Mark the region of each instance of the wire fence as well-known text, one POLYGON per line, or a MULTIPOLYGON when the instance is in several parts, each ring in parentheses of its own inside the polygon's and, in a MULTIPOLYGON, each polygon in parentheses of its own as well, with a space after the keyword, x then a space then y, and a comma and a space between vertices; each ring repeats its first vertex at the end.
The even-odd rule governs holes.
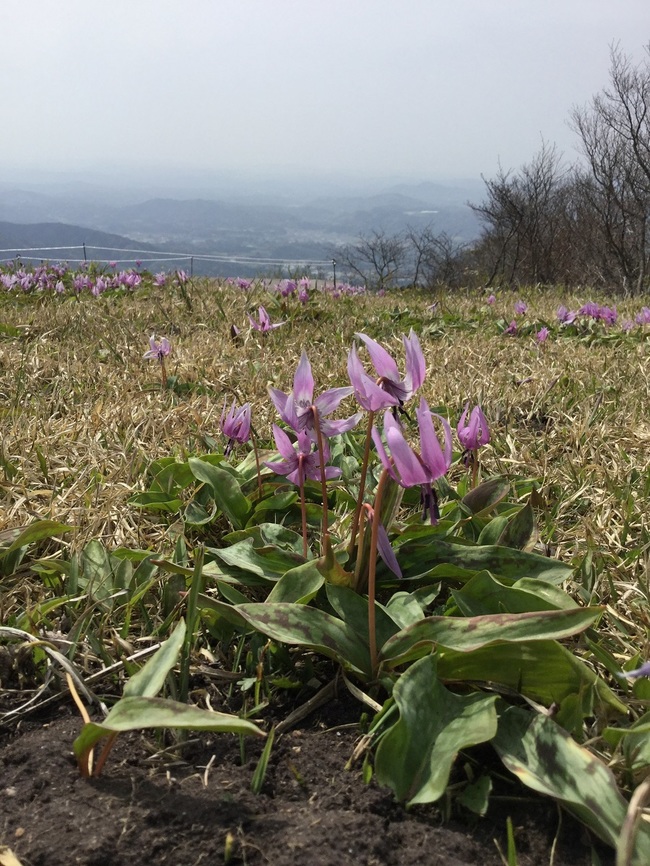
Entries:
POLYGON ((190 276, 194 275, 195 263, 206 262, 206 263, 240 265, 245 267, 295 269, 301 268, 309 270, 326 267, 335 269, 335 260, 291 259, 221 254, 195 253, 108 247, 98 246, 82 243, 81 245, 51 246, 0 249, 0 264, 17 260, 47 262, 54 258, 58 261, 65 261, 71 264, 79 264, 91 261, 98 264, 115 265, 157 265, 174 264, 179 266, 184 262, 189 270, 190 276), (104 258, 95 256, 94 252, 101 253, 132 254, 127 258, 104 258), (42 255, 53 252, 62 254, 58 256, 42 255), (81 255, 68 255, 81 252, 81 255))

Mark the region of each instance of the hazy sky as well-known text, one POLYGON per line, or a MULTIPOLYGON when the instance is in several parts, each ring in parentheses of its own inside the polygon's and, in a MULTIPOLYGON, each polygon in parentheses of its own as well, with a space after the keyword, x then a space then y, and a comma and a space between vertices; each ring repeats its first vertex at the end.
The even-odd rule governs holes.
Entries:
POLYGON ((0 162, 44 169, 85 168, 101 162, 254 171, 273 169, 437 179, 493 175, 499 164, 513 169, 528 161, 539 148, 542 136, 574 159, 576 140, 566 124, 571 105, 585 103, 608 82, 609 44, 619 40, 624 51, 639 61, 650 38, 649 0, 241 0, 0 0, 0 75, 3 123, 0 162))

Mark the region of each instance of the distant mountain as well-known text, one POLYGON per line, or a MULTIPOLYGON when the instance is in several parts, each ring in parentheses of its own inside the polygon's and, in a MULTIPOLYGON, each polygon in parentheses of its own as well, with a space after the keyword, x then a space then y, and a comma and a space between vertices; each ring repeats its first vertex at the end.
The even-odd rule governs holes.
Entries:
MULTIPOLYGON (((104 247, 114 251, 134 249, 153 250, 154 247, 136 242, 132 239, 115 234, 103 232, 77 226, 54 222, 21 224, 0 221, 0 252, 3 258, 8 258, 7 252, 12 253, 21 250, 30 250, 29 258, 40 257, 39 252, 43 253, 43 258, 68 258, 67 252, 73 253, 72 258, 83 258, 78 248, 85 244, 89 247, 104 247), (47 251, 48 247, 60 248, 55 251, 47 251)), ((108 254, 101 258, 112 258, 108 254)))
MULTIPOLYGON (((480 232, 479 222, 466 201, 481 199, 478 182, 450 185, 428 182, 414 183, 349 185, 349 195, 343 182, 330 184, 331 194, 324 193, 324 184, 314 183, 311 197, 306 181, 298 193, 290 185, 274 197, 267 186, 243 185, 239 193, 225 183, 221 192, 206 178, 204 195, 149 195, 144 187, 123 188, 100 182, 31 183, 23 187, 0 181, 0 248, 77 245, 82 243, 124 249, 133 248, 235 257, 262 258, 287 261, 292 259, 328 261, 340 245, 353 242, 360 236, 379 229, 393 235, 410 228, 418 230, 429 226, 462 242, 472 241, 480 232)), ((235 263, 232 268, 220 265, 223 275, 249 273, 258 266, 243 267, 235 263)))

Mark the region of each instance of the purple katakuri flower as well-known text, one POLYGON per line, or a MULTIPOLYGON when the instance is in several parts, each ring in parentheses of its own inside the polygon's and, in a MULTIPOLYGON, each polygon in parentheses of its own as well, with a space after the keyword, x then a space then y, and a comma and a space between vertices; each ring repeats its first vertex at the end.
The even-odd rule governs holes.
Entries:
POLYGON ((490 432, 487 421, 481 407, 477 404, 469 413, 469 402, 467 402, 457 425, 457 432, 458 438, 465 451, 476 450, 480 447, 489 443, 490 439, 490 432), (467 422, 468 412, 469 414, 469 421, 467 422))
POLYGON ((512 320, 508 326, 504 329, 503 334, 506 335, 515 335, 517 332, 517 324, 516 320, 512 320))
POLYGON ((494 294, 490 294, 486 300, 486 303, 491 306, 496 302, 496 297, 494 294))
POLYGON ((650 324, 650 308, 644 306, 638 314, 636 315, 635 320, 638 325, 650 324))
POLYGON ((335 388, 327 390, 314 399, 314 381, 309 360, 303 348, 300 361, 294 375, 293 390, 288 394, 276 388, 269 388, 269 394, 282 420, 298 433, 306 430, 313 440, 315 436, 314 407, 318 413, 319 426, 323 436, 329 437, 350 431, 357 424, 361 416, 360 412, 339 421, 329 420, 325 417, 334 411, 343 399, 353 393, 353 388, 349 386, 335 388))
POLYGON ((426 375, 426 364, 416 333, 411 329, 408 337, 402 336, 406 357, 406 372, 403 380, 400 376, 395 360, 380 344, 363 334, 358 333, 354 335, 365 343, 377 375, 376 381, 366 373, 359 359, 354 344, 348 355, 348 373, 358 401, 362 407, 368 411, 377 411, 383 408, 402 406, 422 384, 426 375))
POLYGON ((220 428, 222 432, 228 439, 228 443, 225 450, 225 456, 227 456, 232 452, 235 442, 242 444, 248 441, 250 437, 251 417, 251 408, 250 403, 246 403, 240 407, 236 409, 236 401, 233 402, 230 410, 226 416, 226 401, 224 398, 224 404, 220 421, 220 428))
POLYGON ((576 311, 572 311, 568 310, 566 306, 560 305, 557 309, 556 314, 558 322, 562 324, 569 324, 573 323, 575 319, 578 314, 576 311))
MULTIPOLYGON (((277 450, 284 459, 279 461, 265 461, 264 465, 278 474, 286 475, 287 479, 298 486, 302 486, 306 479, 321 481, 321 464, 318 450, 312 450, 313 443, 306 431, 297 432, 297 449, 284 431, 274 424, 273 432, 277 450)), ((338 477, 342 470, 328 465, 325 469, 325 476, 327 480, 338 477)), ((329 458, 327 453, 325 459, 329 458)))
POLYGON ((415 452, 406 441, 399 423, 390 411, 386 412, 384 418, 384 434, 391 453, 389 458, 377 428, 373 427, 372 437, 381 461, 391 477, 403 487, 421 486, 425 517, 428 512, 433 525, 438 518, 437 499, 432 487, 433 482, 446 474, 452 460, 452 437, 450 425, 442 416, 436 415, 443 427, 444 437, 444 447, 441 446, 435 431, 432 414, 425 400, 421 398, 416 414, 420 436, 420 453, 415 452))
POLYGON ((143 359, 158 360, 162 363, 164 358, 170 354, 171 350, 171 345, 167 338, 163 337, 157 341, 155 335, 151 335, 149 340, 150 348, 143 356, 143 359))
POLYGON ((285 322, 271 323, 269 315, 263 305, 258 308, 258 317, 259 321, 255 321, 250 315, 248 317, 252 328, 262 333, 266 333, 280 327, 285 322))
POLYGON ((528 308, 526 301, 518 300, 514 305, 514 310, 517 315, 524 315, 528 308))
POLYGON ((550 332, 548 328, 544 326, 536 333, 535 338, 538 343, 544 343, 548 338, 550 332))

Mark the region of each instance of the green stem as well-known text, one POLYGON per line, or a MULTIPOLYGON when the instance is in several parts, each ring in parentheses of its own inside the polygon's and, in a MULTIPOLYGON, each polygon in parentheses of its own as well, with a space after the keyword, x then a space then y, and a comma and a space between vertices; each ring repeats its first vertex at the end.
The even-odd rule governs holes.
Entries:
POLYGON ((374 511, 372 524, 368 578, 368 625, 370 660, 372 676, 376 676, 378 667, 377 660, 376 627, 375 595, 376 573, 376 567, 379 527, 381 519, 381 510, 384 488, 389 477, 388 471, 384 469, 381 474, 375 495, 374 511))
POLYGON ((350 541, 348 547, 348 554, 351 555, 355 545, 363 503, 369 459, 372 427, 374 422, 374 411, 369 411, 367 428, 363 458, 361 470, 359 492, 352 523, 350 537, 350 541))

